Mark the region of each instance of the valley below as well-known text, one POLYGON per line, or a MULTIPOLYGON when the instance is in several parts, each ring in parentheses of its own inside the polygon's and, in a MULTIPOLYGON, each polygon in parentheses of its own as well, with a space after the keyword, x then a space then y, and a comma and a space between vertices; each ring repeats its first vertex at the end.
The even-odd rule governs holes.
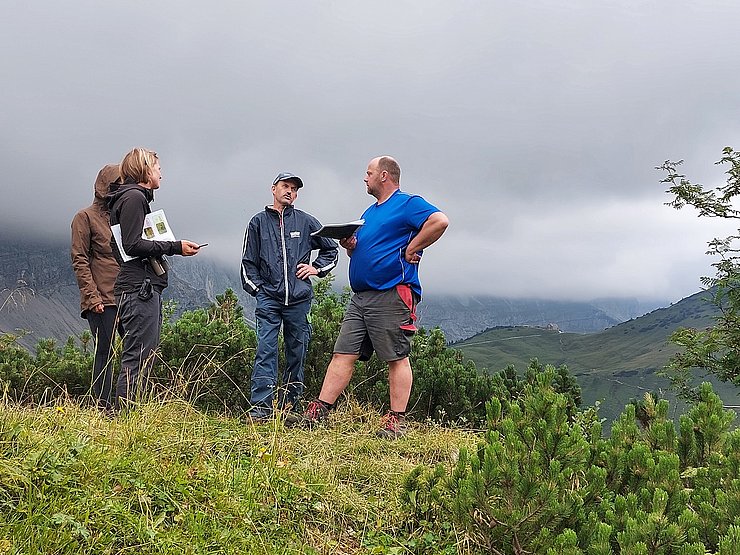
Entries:
MULTIPOLYGON (((521 374, 532 359, 555 366, 565 365, 576 378, 583 391, 583 405, 599 403, 601 416, 609 421, 616 418, 630 401, 642 399, 647 391, 670 401, 672 415, 682 414, 684 406, 671 391, 669 379, 659 374, 677 348, 667 340, 673 331, 681 327, 702 329, 711 326, 717 313, 706 292, 700 292, 666 308, 657 309, 640 317, 623 322, 597 333, 585 334, 569 333, 547 328, 526 326, 506 326, 493 328, 452 345, 463 352, 482 371, 495 372, 512 364, 521 374)), ((722 383, 715 379, 697 374, 697 382, 710 381, 727 407, 738 407, 740 402, 739 390, 731 384, 722 383)))

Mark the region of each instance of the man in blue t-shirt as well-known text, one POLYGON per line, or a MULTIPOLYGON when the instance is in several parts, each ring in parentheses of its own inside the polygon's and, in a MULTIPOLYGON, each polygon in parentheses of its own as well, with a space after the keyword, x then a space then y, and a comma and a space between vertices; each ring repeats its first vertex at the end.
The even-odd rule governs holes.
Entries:
POLYGON ((364 223, 353 236, 339 240, 350 258, 349 275, 353 295, 345 316, 318 399, 311 402, 301 417, 286 419, 286 425, 298 424, 311 425, 324 420, 351 379, 356 360, 367 360, 373 351, 389 365, 390 409, 377 436, 391 439, 399 437, 406 432, 405 415, 413 380, 409 357, 414 330, 415 306, 420 301, 422 292, 418 274, 418 265, 424 249, 439 239, 449 225, 447 216, 418 195, 411 195, 400 190, 400 167, 392 157, 384 156, 370 160, 365 179, 368 193, 378 200, 363 213, 364 223))

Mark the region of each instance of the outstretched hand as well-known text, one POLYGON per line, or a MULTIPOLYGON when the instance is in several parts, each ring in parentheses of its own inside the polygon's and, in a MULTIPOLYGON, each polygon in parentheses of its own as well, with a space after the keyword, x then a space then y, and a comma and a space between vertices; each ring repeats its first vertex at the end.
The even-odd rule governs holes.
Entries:
POLYGON ((199 249, 199 245, 193 242, 185 240, 182 240, 181 243, 182 256, 192 256, 198 253, 199 249))

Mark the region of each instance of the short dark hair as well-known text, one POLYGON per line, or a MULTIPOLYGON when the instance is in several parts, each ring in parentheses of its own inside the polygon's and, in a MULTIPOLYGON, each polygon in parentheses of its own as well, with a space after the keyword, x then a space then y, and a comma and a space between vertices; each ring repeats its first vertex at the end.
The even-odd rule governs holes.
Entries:
POLYGON ((383 156, 378 159, 378 167, 379 171, 386 171, 397 185, 400 183, 400 178, 401 172, 400 167, 396 160, 391 157, 387 156, 383 156))

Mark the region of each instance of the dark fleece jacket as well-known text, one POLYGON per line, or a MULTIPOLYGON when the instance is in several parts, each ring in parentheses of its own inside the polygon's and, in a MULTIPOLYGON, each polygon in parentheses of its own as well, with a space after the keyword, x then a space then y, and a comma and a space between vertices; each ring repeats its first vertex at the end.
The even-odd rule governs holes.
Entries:
POLYGON ((153 286, 161 292, 168 285, 168 275, 157 276, 149 262, 150 257, 160 258, 164 255, 182 254, 181 241, 153 241, 142 238, 145 215, 151 211, 149 205, 154 199, 153 191, 130 181, 120 184, 113 184, 107 197, 107 202, 110 209, 110 226, 120 224, 123 247, 126 254, 137 258, 123 263, 118 250, 114 247, 114 252, 121 263, 121 268, 116 281, 114 290, 116 295, 138 291, 145 279, 149 278, 153 286))

